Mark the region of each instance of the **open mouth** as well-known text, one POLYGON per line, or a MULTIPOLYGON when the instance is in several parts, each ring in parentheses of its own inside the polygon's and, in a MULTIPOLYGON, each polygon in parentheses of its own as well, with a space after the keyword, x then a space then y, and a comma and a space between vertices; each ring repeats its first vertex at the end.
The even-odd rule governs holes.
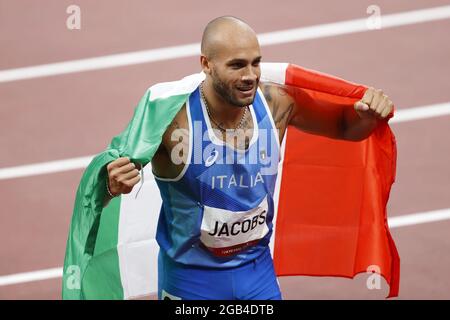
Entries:
POLYGON ((247 96, 251 96, 253 94, 254 90, 254 86, 252 85, 253 86, 249 86, 237 87, 238 91, 241 91, 239 92, 243 94, 241 95, 247 96))

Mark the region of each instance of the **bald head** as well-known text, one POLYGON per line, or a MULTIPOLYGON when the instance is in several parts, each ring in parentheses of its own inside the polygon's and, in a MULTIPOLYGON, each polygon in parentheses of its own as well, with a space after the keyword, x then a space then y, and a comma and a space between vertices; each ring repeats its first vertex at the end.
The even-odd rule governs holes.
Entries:
POLYGON ((242 20, 232 16, 223 16, 214 19, 208 23, 204 30, 201 43, 201 53, 209 59, 213 59, 219 52, 225 48, 239 47, 243 45, 253 44, 259 46, 256 34, 252 28, 242 20))
POLYGON ((260 48, 256 34, 251 27, 241 20, 237 18, 229 16, 224 16, 212 20, 206 27, 203 34, 201 46, 202 53, 200 57, 200 62, 202 69, 206 76, 205 81, 205 92, 210 94, 209 98, 216 97, 216 103, 228 105, 234 107, 244 107, 250 105, 253 101, 256 94, 260 76, 260 65, 261 57, 260 48))

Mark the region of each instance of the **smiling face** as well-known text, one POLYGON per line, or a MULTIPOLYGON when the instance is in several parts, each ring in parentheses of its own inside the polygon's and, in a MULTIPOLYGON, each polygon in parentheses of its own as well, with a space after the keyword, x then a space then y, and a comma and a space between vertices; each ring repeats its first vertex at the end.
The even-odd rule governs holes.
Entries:
POLYGON ((260 68, 261 55, 260 48, 256 35, 252 29, 245 24, 238 20, 228 20, 215 30, 208 40, 207 48, 202 47, 202 66, 204 71, 211 81, 216 94, 225 102, 236 107, 244 107, 252 104, 255 97, 258 86, 261 73, 260 68))

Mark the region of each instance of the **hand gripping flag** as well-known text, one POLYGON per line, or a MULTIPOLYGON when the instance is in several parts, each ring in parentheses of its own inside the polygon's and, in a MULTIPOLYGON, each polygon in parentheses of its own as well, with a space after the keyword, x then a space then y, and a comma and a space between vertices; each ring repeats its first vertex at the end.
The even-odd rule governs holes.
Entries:
MULTIPOLYGON (((390 286, 389 297, 397 296, 399 288, 399 257, 388 227, 386 207, 391 187, 395 179, 396 159, 396 142, 387 120, 380 121, 374 132, 367 139, 357 142, 339 140, 308 134, 289 126, 284 140, 275 196, 274 232, 270 244, 277 276, 297 275, 353 277, 359 273, 374 269, 382 275, 390 286)), ((205 77, 202 72, 174 82, 162 83, 150 87, 137 105, 133 118, 122 133, 114 138, 106 150, 95 157, 86 169, 78 187, 67 244, 64 268, 62 293, 64 299, 127 299, 155 293, 157 284, 157 258, 158 246, 155 240, 157 216, 161 202, 155 182, 151 178, 151 169, 144 167, 144 182, 137 197, 138 186, 129 194, 116 197, 103 209, 103 201, 106 191, 106 165, 119 157, 126 157, 145 166, 150 162, 161 142, 163 133, 187 99, 205 77)), ((354 102, 362 98, 367 87, 291 64, 275 63, 263 63, 261 80, 282 85, 302 107, 340 122, 343 111, 352 115, 354 102)))

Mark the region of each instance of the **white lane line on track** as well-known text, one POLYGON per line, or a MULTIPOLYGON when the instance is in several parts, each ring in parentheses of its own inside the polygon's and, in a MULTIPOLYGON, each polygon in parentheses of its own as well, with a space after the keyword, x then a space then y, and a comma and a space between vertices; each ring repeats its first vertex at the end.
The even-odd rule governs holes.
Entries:
POLYGON ((447 103, 442 103, 429 105, 418 107, 399 110, 395 112, 395 116, 388 123, 398 123, 419 120, 448 115, 450 115, 450 102, 445 102, 447 103))
POLYGON ((390 228, 397 228, 406 226, 415 225, 426 223, 441 221, 450 219, 450 208, 445 209, 431 211, 404 215, 388 218, 388 223, 390 228))
MULTIPOLYGON (((0 70, 0 83, 50 76, 97 70, 175 59, 198 55, 200 51, 200 43, 187 44, 119 54, 115 54, 83 59, 4 70, 0 70)), ((364 18, 290 29, 259 34, 258 36, 261 46, 267 46, 348 34, 370 31, 367 25, 367 17, 364 18)), ((411 11, 382 15, 382 30, 389 28, 441 20, 450 18, 450 5, 411 11)))
MULTIPOLYGON (((13 167, 0 169, 0 180, 18 178, 46 174, 86 168, 87 166, 94 156, 85 156, 81 157, 40 163, 13 167)), ((450 102, 405 109, 396 111, 395 117, 389 123, 397 123, 411 121, 443 116, 450 115, 450 102)))
POLYGON ((4 286, 24 283, 37 281, 44 280, 53 279, 62 277, 63 271, 63 267, 55 268, 34 271, 14 274, 4 276, 0 276, 0 286, 4 286))
MULTIPOLYGON (((404 215, 392 217, 388 219, 390 229, 427 223, 443 221, 450 219, 450 208, 445 209, 404 215)), ((50 279, 61 278, 63 273, 63 269, 61 266, 60 268, 56 268, 40 270, 29 272, 0 276, 0 286, 5 286, 50 279)))
POLYGON ((55 173, 79 169, 86 168, 94 156, 87 156, 83 157, 61 160, 32 164, 0 169, 0 180, 10 179, 46 174, 55 173))
MULTIPOLYGON (((0 169, 0 180, 11 179, 38 175, 55 173, 86 168, 87 166, 94 156, 86 156, 83 157, 39 163, 19 166, 0 169)), ((406 109, 397 110, 393 119, 390 120, 390 123, 396 123, 412 121, 450 115, 450 102, 446 103, 443 103, 418 107, 406 109)))

